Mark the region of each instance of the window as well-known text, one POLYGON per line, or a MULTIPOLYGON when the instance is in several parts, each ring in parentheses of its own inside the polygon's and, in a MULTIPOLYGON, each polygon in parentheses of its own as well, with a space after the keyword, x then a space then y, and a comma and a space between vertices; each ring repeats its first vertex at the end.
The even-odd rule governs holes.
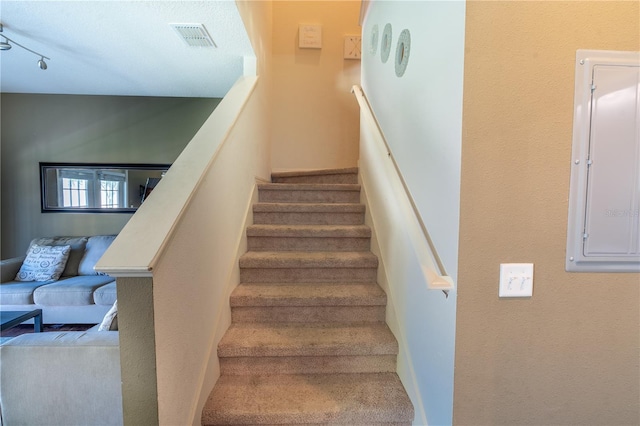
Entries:
POLYGON ((116 208, 120 207, 119 198, 119 193, 121 192, 119 186, 120 186, 118 182, 110 181, 101 181, 101 202, 100 206, 103 208, 116 208))
POLYGON ((88 181, 83 179, 67 178, 62 178, 61 180, 62 184, 61 189, 63 200, 62 205, 66 207, 88 207, 88 181))
POLYGON ((99 186, 100 201, 96 205, 102 208, 122 208, 126 207, 124 195, 126 191, 126 173, 106 172, 101 172, 97 174, 97 183, 99 186))
POLYGON ((126 172, 112 171, 99 171, 88 169, 66 169, 59 172, 57 180, 58 182, 59 206, 66 208, 101 208, 114 209, 126 207, 125 203, 126 183, 126 172))

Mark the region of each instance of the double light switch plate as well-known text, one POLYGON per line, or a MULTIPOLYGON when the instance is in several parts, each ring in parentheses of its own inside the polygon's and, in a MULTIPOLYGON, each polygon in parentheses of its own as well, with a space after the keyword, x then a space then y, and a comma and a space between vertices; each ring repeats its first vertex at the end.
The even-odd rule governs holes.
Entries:
POLYGON ((531 297, 533 290, 533 263, 510 263, 500 265, 499 297, 531 297))

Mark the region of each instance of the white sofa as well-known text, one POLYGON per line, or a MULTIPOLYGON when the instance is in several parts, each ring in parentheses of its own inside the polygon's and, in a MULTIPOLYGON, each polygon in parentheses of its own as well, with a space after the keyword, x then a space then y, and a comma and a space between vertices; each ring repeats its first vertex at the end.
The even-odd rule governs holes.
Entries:
POLYGON ((114 278, 107 275, 100 275, 93 269, 96 263, 115 238, 112 234, 87 237, 64 237, 36 238, 29 245, 50 246, 71 245, 70 254, 61 277, 55 281, 16 281, 15 278, 25 257, 2 260, 0 264, 0 309, 7 311, 26 311, 36 309, 43 309, 43 324, 96 324, 101 322, 104 316, 116 300, 116 283, 114 278))
POLYGON ((0 345, 0 413, 2 426, 30 425, 123 425, 123 417, 118 331, 95 331, 77 332, 51 332, 24 334, 0 345))

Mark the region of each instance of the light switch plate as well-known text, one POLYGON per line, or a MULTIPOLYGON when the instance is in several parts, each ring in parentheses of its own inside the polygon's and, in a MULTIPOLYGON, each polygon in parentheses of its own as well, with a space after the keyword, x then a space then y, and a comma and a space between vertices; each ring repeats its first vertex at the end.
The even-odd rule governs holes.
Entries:
POLYGON ((533 263, 510 263, 500 265, 499 297, 531 297, 533 290, 533 263))

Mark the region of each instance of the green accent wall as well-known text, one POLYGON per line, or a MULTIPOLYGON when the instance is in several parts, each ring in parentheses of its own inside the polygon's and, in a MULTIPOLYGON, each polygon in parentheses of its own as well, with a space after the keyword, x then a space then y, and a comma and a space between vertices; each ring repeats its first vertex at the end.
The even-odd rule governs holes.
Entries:
POLYGON ((157 163, 172 163, 178 156, 221 100, 216 98, 175 98, 19 94, 1 94, 0 98, 1 142, 1 250, 0 255, 2 259, 23 255, 30 240, 39 236, 117 234, 132 215, 122 213, 41 213, 40 202, 39 162, 157 163))

